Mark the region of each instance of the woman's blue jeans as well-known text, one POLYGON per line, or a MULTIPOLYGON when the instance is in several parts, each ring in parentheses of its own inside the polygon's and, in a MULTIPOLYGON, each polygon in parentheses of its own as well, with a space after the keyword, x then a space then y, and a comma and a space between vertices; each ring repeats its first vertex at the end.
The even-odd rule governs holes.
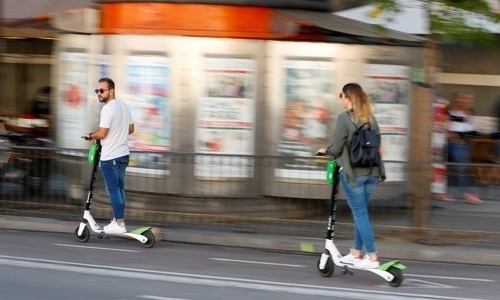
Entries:
POLYGON ((471 162, 471 145, 465 142, 463 143, 448 143, 449 161, 451 162, 460 163, 452 168, 455 170, 451 176, 455 179, 455 183, 458 187, 461 193, 468 193, 477 194, 477 187, 474 185, 472 177, 470 175, 470 170, 468 164, 472 163, 471 162))
POLYGON ((100 164, 101 169, 114 214, 115 220, 124 220, 124 213, 126 200, 124 187, 125 171, 129 163, 129 156, 128 155, 105 161, 101 161, 100 164))
POLYGON ((364 247, 367 253, 377 253, 373 230, 370 222, 368 208, 368 204, 372 193, 377 184, 378 180, 377 176, 359 176, 355 178, 355 183, 351 183, 346 180, 343 172, 341 172, 339 177, 350 208, 353 216, 354 226, 354 238, 353 249, 361 251, 364 247))

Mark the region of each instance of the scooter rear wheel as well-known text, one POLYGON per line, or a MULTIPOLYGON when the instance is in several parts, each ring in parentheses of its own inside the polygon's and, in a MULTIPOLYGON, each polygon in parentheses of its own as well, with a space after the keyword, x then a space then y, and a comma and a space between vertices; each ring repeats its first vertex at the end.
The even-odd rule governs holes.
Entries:
POLYGON ((154 246, 155 242, 155 237, 151 230, 148 230, 141 234, 141 235, 145 236, 148 240, 144 243, 141 245, 146 248, 152 248, 154 246))
POLYGON ((403 280, 404 279, 402 270, 398 268, 394 267, 390 267, 387 271, 393 275, 394 276, 393 280, 388 282, 390 286, 394 287, 398 287, 402 284, 403 280))
POLYGON ((85 226, 83 231, 81 235, 78 235, 79 227, 78 225, 75 230, 75 235, 76 237, 79 242, 84 243, 88 241, 90 237, 90 231, 87 226, 85 226))
POLYGON ((321 256, 318 260, 317 267, 319 272, 321 276, 325 277, 329 277, 333 274, 334 270, 334 264, 332 259, 331 256, 329 256, 323 269, 320 268, 321 260, 321 256))

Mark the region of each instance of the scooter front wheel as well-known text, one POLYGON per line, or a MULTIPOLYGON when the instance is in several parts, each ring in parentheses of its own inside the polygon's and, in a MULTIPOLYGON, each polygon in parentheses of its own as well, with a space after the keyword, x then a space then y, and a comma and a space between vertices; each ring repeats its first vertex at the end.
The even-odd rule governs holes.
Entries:
POLYGON ((321 264, 321 256, 318 260, 317 267, 319 272, 321 276, 325 277, 329 277, 333 274, 334 270, 334 264, 332 259, 331 256, 328 256, 326 263, 323 269, 320 268, 321 264))
POLYGON ((79 242, 84 243, 88 241, 90 237, 90 231, 87 226, 85 226, 83 231, 81 235, 78 235, 79 227, 78 225, 75 230, 75 235, 76 237, 79 242))
POLYGON ((141 234, 147 238, 147 241, 141 245, 146 248, 152 248, 154 246, 155 242, 155 237, 151 230, 148 230, 141 234))

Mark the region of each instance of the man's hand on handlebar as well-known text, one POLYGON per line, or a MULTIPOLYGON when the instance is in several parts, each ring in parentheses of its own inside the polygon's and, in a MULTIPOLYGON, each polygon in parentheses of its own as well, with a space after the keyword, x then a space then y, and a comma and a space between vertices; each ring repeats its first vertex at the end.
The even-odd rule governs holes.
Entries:
POLYGON ((90 134, 90 133, 83 136, 80 137, 84 139, 87 140, 92 140, 92 136, 91 138, 90 134))

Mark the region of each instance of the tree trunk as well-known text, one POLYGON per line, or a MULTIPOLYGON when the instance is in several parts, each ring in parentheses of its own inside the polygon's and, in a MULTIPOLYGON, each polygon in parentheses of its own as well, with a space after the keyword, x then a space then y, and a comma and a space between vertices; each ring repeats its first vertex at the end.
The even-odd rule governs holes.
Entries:
POLYGON ((424 72, 425 76, 424 83, 414 86, 413 91, 410 122, 411 130, 409 136, 411 146, 409 153, 410 162, 409 169, 409 191, 412 210, 411 211, 411 225, 415 228, 416 238, 421 238, 421 235, 425 235, 425 228, 428 226, 431 209, 431 193, 430 188, 432 180, 431 150, 432 106, 435 96, 434 90, 436 82, 437 50, 436 41, 431 38, 425 43, 424 54, 424 72))

